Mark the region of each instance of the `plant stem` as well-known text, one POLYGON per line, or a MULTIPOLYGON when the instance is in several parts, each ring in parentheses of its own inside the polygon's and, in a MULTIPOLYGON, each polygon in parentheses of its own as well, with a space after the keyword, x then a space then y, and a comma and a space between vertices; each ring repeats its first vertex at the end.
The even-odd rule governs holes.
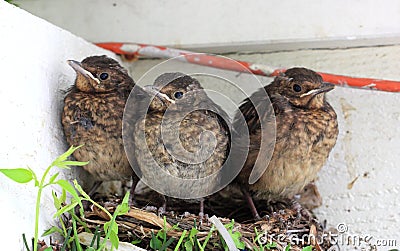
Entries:
POLYGON ((38 237, 39 218, 40 204, 42 189, 42 188, 40 185, 39 187, 36 201, 35 218, 35 226, 34 241, 34 245, 33 250, 36 251, 37 251, 38 237))
POLYGON ((34 241, 34 245, 33 250, 36 251, 37 251, 38 237, 39 225, 39 221, 40 203, 41 199, 42 191, 44 187, 45 179, 52 166, 50 166, 52 165, 48 166, 44 173, 40 182, 38 186, 38 192, 36 201, 35 216, 35 226, 34 241))
POLYGON ((113 215, 109 214, 111 213, 109 212, 103 207, 99 204, 94 201, 90 198, 85 198, 82 200, 86 200, 92 203, 92 204, 100 209, 107 214, 107 217, 108 215, 110 219, 113 218, 113 215))
MULTIPOLYGON (((108 228, 105 236, 100 246, 100 249, 97 250, 103 250, 103 249, 106 245, 107 244, 107 240, 109 240, 113 225, 114 224, 118 224, 115 222, 117 215, 117 210, 116 210, 113 215, 111 220, 109 221, 111 222, 108 228)), ((111 251, 113 247, 113 245, 112 244, 111 247, 111 251)))
POLYGON ((85 232, 91 233, 90 229, 88 228, 86 223, 79 218, 73 211, 72 209, 70 212, 70 213, 73 218, 80 224, 82 225, 80 226, 83 226, 85 230, 85 232))

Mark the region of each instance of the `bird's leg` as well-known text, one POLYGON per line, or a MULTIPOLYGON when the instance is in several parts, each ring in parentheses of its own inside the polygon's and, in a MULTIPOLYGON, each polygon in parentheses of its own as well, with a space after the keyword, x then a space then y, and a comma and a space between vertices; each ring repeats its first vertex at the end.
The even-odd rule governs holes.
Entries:
POLYGON ((259 215, 255 205, 252 198, 250 194, 247 190, 248 189, 242 189, 242 192, 249 206, 255 220, 259 220, 262 218, 259 215))
POLYGON ((200 223, 201 225, 203 220, 204 214, 204 198, 200 198, 200 202, 199 215, 200 223))
POLYGON ((101 181, 95 181, 92 186, 88 194, 90 196, 88 197, 92 197, 103 182, 101 181))
POLYGON ((162 195, 163 199, 163 203, 161 207, 158 209, 158 212, 159 216, 163 215, 166 211, 167 201, 167 197, 164 195, 162 195))
POLYGON ((129 202, 129 206, 133 206, 134 204, 134 200, 135 190, 137 185, 140 180, 135 174, 132 174, 132 183, 130 191, 129 202))

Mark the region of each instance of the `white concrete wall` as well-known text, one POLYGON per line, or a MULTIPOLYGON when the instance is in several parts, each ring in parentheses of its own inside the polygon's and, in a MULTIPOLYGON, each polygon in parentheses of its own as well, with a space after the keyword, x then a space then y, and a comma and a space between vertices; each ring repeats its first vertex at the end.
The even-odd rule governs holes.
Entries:
MULTIPOLYGON (((400 94, 366 90, 338 87, 327 95, 338 116, 340 133, 337 144, 333 150, 327 163, 320 173, 317 182, 323 201, 323 205, 314 211, 322 222, 326 218, 329 227, 335 228, 340 222, 348 225, 348 231, 340 237, 358 236, 362 237, 369 236, 374 237, 372 243, 378 239, 397 241, 397 248, 400 248, 400 233, 398 229, 400 222, 400 112, 399 104, 400 94), (351 189, 347 186, 358 177, 351 189)), ((304 66, 320 71, 353 76, 389 79, 400 79, 400 46, 386 46, 351 49, 329 50, 304 50, 285 52, 246 55, 230 54, 231 58, 281 67, 304 66)), ((222 86, 220 81, 203 78, 202 85, 206 88, 220 91, 233 99, 236 104, 243 99, 243 95, 230 85, 222 86)), ((252 91, 258 84, 251 81, 252 77, 246 74, 239 74, 215 69, 210 71, 220 76, 231 76, 245 91, 252 91)), ((159 60, 145 60, 127 64, 134 78, 138 79, 152 67, 163 61, 159 60)), ((188 72, 210 72, 209 68, 181 63, 173 63, 170 67, 162 66, 164 70, 188 72)), ((263 84, 269 83, 273 79, 258 77, 263 84)), ((352 250, 358 247, 344 245, 345 250, 352 250)), ((395 247, 386 247, 379 247, 379 250, 388 250, 395 247)), ((151 84, 151 82, 140 82, 140 84, 151 84)), ((232 112, 231 106, 227 109, 232 112)))
MULTIPOLYGON (((295 7, 289 8, 289 1, 272 1, 268 6, 260 2, 248 9, 237 1, 230 2, 204 2, 134 1, 120 0, 106 2, 109 6, 101 6, 96 0, 84 1, 88 6, 82 6, 82 1, 68 1, 69 5, 60 7, 62 1, 48 0, 35 1, 19 0, 21 6, 93 41, 116 41, 120 40, 147 43, 205 47, 230 44, 239 49, 256 48, 294 49, 297 42, 313 41, 310 46, 323 47, 330 41, 351 36, 376 38, 363 44, 396 42, 398 36, 400 3, 396 1, 325 1, 325 5, 317 7, 314 1, 305 1, 302 9, 295 7), (219 7, 223 12, 218 12, 208 6, 219 7), (289 43, 278 44, 282 40, 289 43), (129 21, 129 26, 123 25, 129 21)), ((330 227, 345 222, 349 227, 349 234, 371 235, 376 239, 396 239, 400 247, 399 223, 400 185, 400 123, 399 94, 344 88, 338 88, 328 95, 339 116, 340 133, 338 141, 326 166, 321 172, 317 183, 325 204, 315 211, 321 219, 327 219, 330 227), (347 185, 358 176, 351 190, 347 185)), ((0 106, 2 110, 0 167, 15 167, 29 165, 40 172, 51 160, 65 149, 59 122, 62 95, 58 90, 66 88, 73 79, 73 71, 65 64, 65 60, 71 58, 80 59, 87 55, 104 52, 66 32, 0 1, 0 64, 2 71, 2 87, 0 91, 0 106)), ((229 56, 238 59, 284 67, 300 65, 327 72, 374 78, 400 79, 400 45, 351 49, 327 50, 303 50, 262 54, 240 55, 234 54, 229 56)), ((34 198, 32 185, 17 185, 0 176, 0 222, 9 228, 0 228, 0 237, 13 251, 21 247, 20 234, 32 235, 34 198)), ((152 66, 160 62, 156 60, 142 60, 129 65, 134 79, 138 79, 152 66)), ((205 87, 218 89, 239 102, 243 97, 233 90, 210 82, 204 83, 205 87)), ((220 74, 231 74, 249 91, 254 90, 255 86, 246 86, 249 77, 244 74, 214 72, 220 74)), ((179 64, 177 70, 184 71, 194 69, 191 65, 179 64)), ((52 211, 47 193, 44 205, 45 212, 52 211)), ((345 39, 335 45, 353 46, 352 42, 345 39)), ((50 219, 42 219, 42 230, 50 219)), ((259 77, 263 83, 268 83, 271 79, 259 77)))
MULTIPOLYGON (((74 71, 66 64, 66 59, 73 59, 80 60, 88 55, 97 54, 111 54, 51 24, 5 2, 0 0, 0 70, 1 74, 0 103, 0 168, 30 167, 40 176, 54 158, 66 150, 63 134, 61 130, 60 115, 64 90, 73 82, 75 75, 74 71)), ((15 250, 22 250, 22 232, 29 238, 33 237, 36 193, 33 183, 25 184, 16 184, 3 175, 0 175, 0 242, 4 244, 0 249, 15 250)), ((55 212, 51 197, 51 189, 49 186, 44 192, 41 206, 42 212, 40 227, 40 235, 53 221, 52 216, 55 212)), ((73 177, 69 171, 67 177, 73 177)))
POLYGON ((82 1, 78 0, 15 0, 21 7, 90 41, 97 42, 118 41, 157 44, 219 52, 245 50, 257 51, 276 50, 286 50, 296 48, 336 47, 340 46, 396 43, 400 43, 400 2, 395 0, 329 0, 325 1, 313 0, 294 1, 290 0, 253 1, 233 0, 207 0, 199 1, 181 0, 169 1, 147 0, 115 0, 111 1, 93 0, 82 1))

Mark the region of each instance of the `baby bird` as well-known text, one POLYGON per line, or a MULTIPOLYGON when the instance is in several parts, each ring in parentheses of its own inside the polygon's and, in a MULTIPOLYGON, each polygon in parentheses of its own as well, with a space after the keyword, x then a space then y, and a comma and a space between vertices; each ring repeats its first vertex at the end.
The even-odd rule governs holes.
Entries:
POLYGON ((290 198, 302 191, 304 187, 316 178, 318 172, 324 164, 336 142, 338 131, 337 115, 326 99, 325 93, 335 88, 332 84, 323 82, 322 77, 314 71, 304 68, 290 68, 282 75, 276 77, 272 83, 257 91, 241 104, 240 109, 235 118, 234 129, 237 125, 237 117, 242 113, 245 118, 250 137, 249 153, 243 168, 236 180, 242 189, 255 218, 260 218, 251 196, 268 200, 274 200, 290 198), (275 115, 276 127, 276 138, 275 147, 261 147, 262 143, 271 144, 271 133, 267 131, 273 120, 273 114, 275 115), (249 177, 253 167, 263 171, 266 166, 265 171, 255 183, 249 184, 249 177), (265 93, 267 94, 273 106, 268 106, 265 93), (265 156, 270 156, 273 148, 271 160, 265 156), (262 112, 258 114, 255 107, 262 112), (262 133, 267 136, 262 138, 262 133), (267 126, 262 127, 262 123, 267 126))
MULTIPOLYGON (((64 100, 64 106, 62 116, 62 124, 68 145, 84 145, 73 153, 74 157, 79 161, 89 161, 88 165, 83 168, 90 173, 95 181, 95 184, 89 193, 93 194, 102 181, 121 180, 129 180, 132 176, 133 182, 131 189, 131 196, 133 195, 136 185, 139 180, 133 171, 125 154, 122 137, 122 121, 125 104, 131 91, 135 84, 127 72, 117 61, 106 56, 90 56, 79 62, 70 59, 68 63, 76 72, 76 79, 74 84, 67 94, 64 100)), ((143 98, 139 94, 135 99, 139 100, 143 98)))
MULTIPOLYGON (((225 162, 230 146, 230 138, 229 129, 225 120, 229 116, 209 98, 197 79, 181 73, 164 73, 156 79, 153 86, 146 86, 144 89, 153 94, 154 98, 151 102, 146 116, 136 124, 134 141, 136 145, 136 158, 141 171, 147 179, 154 177, 155 173, 162 173, 162 177, 172 176, 176 178, 185 179, 188 183, 175 182, 162 178, 152 181, 162 186, 161 193, 168 194, 176 194, 182 192, 179 198, 186 199, 200 199, 200 216, 204 210, 203 198, 190 198, 192 190, 212 192, 219 180, 211 178, 200 187, 194 187, 191 180, 206 178, 219 170, 225 162), (149 167, 156 166, 154 169, 149 167)), ((165 202, 163 207, 165 211, 165 202)))

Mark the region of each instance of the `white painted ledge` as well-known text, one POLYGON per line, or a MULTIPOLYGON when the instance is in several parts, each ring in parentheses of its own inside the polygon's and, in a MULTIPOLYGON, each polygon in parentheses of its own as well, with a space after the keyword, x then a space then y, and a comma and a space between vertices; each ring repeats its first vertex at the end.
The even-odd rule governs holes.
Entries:
MULTIPOLYGON (((74 81, 75 73, 66 63, 67 58, 79 60, 89 55, 98 54, 111 54, 49 23, 3 1, 0 1, 0 65, 1 77, 0 100, 1 121, 0 126, 0 168, 28 167, 41 175, 54 158, 66 150, 63 133, 61 129, 60 114, 62 107, 63 91, 74 81)), ((0 241, 4 244, 7 250, 22 250, 22 233, 25 233, 28 239, 33 236, 34 226, 34 211, 36 192, 33 183, 25 184, 14 183, 3 175, 0 175, 0 241)), ((52 216, 54 209, 51 197, 51 191, 50 187, 43 193, 42 208, 42 216, 40 226, 40 235, 53 221, 52 216)))
POLYGON ((16 2, 23 8, 45 19, 90 41, 97 42, 106 42, 110 41, 131 42, 197 49, 198 51, 207 52, 265 51, 290 50, 297 48, 328 48, 400 43, 400 2, 395 0, 366 0, 362 1, 332 0, 321 1, 317 0, 294 1, 290 0, 257 0, 249 2, 240 0, 207 0, 199 1, 181 0, 169 1, 147 0, 115 0, 111 1, 93 0, 88 1, 72 0, 17 0, 16 2))

